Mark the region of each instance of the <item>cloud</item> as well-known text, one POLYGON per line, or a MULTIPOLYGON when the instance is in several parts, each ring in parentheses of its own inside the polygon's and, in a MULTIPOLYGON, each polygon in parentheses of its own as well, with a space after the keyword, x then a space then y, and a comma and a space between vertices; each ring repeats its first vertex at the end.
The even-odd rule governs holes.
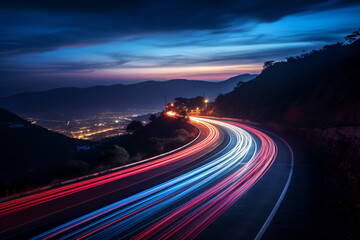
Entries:
POLYGON ((204 77, 216 77, 235 75, 250 70, 255 73, 266 60, 280 60, 287 56, 300 54, 302 50, 316 49, 326 44, 338 41, 357 28, 353 25, 359 22, 358 12, 360 8, 358 1, 322 0, 273 1, 263 0, 244 1, 236 0, 214 0, 192 1, 188 0, 120 1, 79 1, 75 0, 69 1, 12 0, 0 2, 0 74, 3 78, 0 82, 2 89, 10 85, 16 88, 27 85, 30 90, 34 82, 38 82, 38 86, 71 86, 77 77, 82 84, 88 81, 89 85, 100 84, 107 79, 147 79, 158 76, 162 79, 181 76, 204 77), (203 69, 196 72, 196 68, 203 69))
POLYGON ((4 34, 0 35, 0 56, 4 57, 16 55, 52 51, 57 49, 93 45, 109 42, 119 38, 134 36, 140 37, 144 34, 152 34, 164 32, 211 30, 215 33, 225 33, 229 27, 235 24, 239 26, 249 21, 262 22, 272 22, 291 14, 302 12, 329 9, 353 4, 357 1, 348 0, 338 1, 320 0, 280 1, 270 1, 266 0, 252 1, 225 0, 221 1, 213 0, 200 1, 180 0, 162 0, 146 1, 142 0, 126 1, 54 1, 36 0, 32 1, 23 0, 1 1, 0 6, 0 31, 4 34))
MULTIPOLYGON (((284 16, 298 12, 311 10, 326 9, 337 7, 346 6, 358 3, 356 0, 306 0, 288 1, 276 0, 270 1, 266 0, 250 1, 226 0, 200 0, 196 1, 190 0, 155 0, 151 1, 143 0, 122 1, 106 0, 90 0, 84 1, 74 0, 70 1, 58 0, 49 1, 45 0, 34 0, 30 1, 24 0, 15 0, 11 1, 3 1, 0 5, 2 9, 29 10, 57 12, 80 13, 98 13, 107 14, 112 17, 116 15, 122 15, 126 17, 133 17, 133 22, 148 25, 153 25, 150 23, 166 20, 160 26, 180 27, 181 25, 186 26, 190 20, 199 20, 190 25, 201 26, 217 24, 211 18, 221 21, 227 22, 229 18, 240 16, 245 16, 264 20, 265 21, 274 21, 284 16), (178 25, 171 25, 176 22, 178 25)), ((222 26, 223 22, 218 23, 222 26)))
POLYGON ((110 69, 117 68, 128 62, 125 60, 117 60, 115 61, 106 62, 102 61, 82 62, 72 62, 70 61, 66 62, 62 62, 50 63, 45 66, 38 66, 37 68, 17 66, 0 66, 0 71, 9 72, 15 72, 38 73, 53 73, 76 72, 92 72, 96 70, 103 69, 110 69))
POLYGON ((119 53, 103 53, 103 55, 108 56, 115 61, 125 61, 126 64, 115 67, 118 68, 142 68, 142 69, 146 68, 163 67, 163 68, 170 67, 203 66, 229 65, 227 66, 243 64, 258 64, 262 65, 263 62, 270 60, 282 60, 285 56, 301 54, 301 51, 311 49, 308 43, 294 43, 290 44, 281 45, 283 44, 273 45, 269 44, 265 45, 251 45, 240 50, 228 51, 218 51, 213 53, 209 53, 204 55, 195 53, 191 56, 179 54, 158 56, 156 55, 126 55, 119 53))

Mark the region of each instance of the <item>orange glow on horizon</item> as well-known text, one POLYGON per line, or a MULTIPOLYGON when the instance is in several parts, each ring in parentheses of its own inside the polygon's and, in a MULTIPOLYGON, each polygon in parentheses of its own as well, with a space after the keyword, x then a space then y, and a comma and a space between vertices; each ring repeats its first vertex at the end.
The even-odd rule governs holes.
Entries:
POLYGON ((90 72, 70 72, 58 74, 56 75, 72 77, 97 78, 101 77, 105 80, 116 79, 126 79, 132 81, 137 81, 156 80, 160 81, 174 79, 188 79, 195 80, 218 81, 225 80, 231 77, 246 73, 257 74, 261 72, 262 66, 255 64, 249 64, 245 65, 214 66, 197 66, 159 67, 130 67, 123 66, 122 68, 110 69, 100 69, 90 72))

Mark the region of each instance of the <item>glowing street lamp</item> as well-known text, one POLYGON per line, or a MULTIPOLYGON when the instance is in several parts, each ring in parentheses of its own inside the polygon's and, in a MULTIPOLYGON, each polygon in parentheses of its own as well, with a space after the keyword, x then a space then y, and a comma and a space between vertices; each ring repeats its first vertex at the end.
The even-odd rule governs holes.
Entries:
POLYGON ((205 106, 206 109, 207 107, 207 105, 209 101, 210 100, 206 99, 204 100, 205 106))

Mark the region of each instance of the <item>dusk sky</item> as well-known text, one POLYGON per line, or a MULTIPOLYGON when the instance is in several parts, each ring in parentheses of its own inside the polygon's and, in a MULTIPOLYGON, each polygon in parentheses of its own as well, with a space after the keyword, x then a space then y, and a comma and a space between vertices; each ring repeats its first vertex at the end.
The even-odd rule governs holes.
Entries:
POLYGON ((230 1, 189 1, 185 0, 143 1, 39 1, 14 1, 2 1, 0 11, 0 97, 23 91, 41 90, 56 87, 105 85, 136 82, 147 80, 164 80, 178 78, 209 80, 224 80, 233 76, 245 73, 259 73, 265 60, 281 60, 288 56, 301 54, 334 42, 343 41, 344 37, 359 27, 360 19, 360 1, 316 1, 312 0, 286 1, 230 1))

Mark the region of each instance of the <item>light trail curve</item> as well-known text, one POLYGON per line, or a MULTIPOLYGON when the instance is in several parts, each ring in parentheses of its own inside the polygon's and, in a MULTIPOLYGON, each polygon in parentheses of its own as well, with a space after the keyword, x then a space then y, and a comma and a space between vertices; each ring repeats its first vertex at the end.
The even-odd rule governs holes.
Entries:
MULTIPOLYGON (((200 137, 183 148, 115 170, 108 174, 94 177, 6 202, 0 203, 0 238, 63 239, 192 239, 203 233, 237 202, 260 182, 264 185, 262 180, 273 167, 278 155, 278 143, 261 130, 235 121, 191 117, 191 123, 200 129, 200 137)), ((264 214, 262 225, 268 215, 264 214)))
POLYGON ((207 163, 193 170, 168 181, 119 201, 50 230, 33 238, 34 239, 47 239, 51 238, 64 239, 83 239, 128 238, 134 235, 132 239, 145 239, 149 238, 160 239, 174 238, 179 239, 187 239, 192 238, 213 221, 234 202, 256 183, 271 165, 276 156, 276 148, 271 139, 261 132, 252 129, 252 133, 258 137, 260 142, 259 150, 254 138, 245 130, 227 123, 213 120, 206 120, 198 118, 192 120, 207 122, 225 129, 231 138, 226 147, 211 157, 207 163), (144 230, 136 235, 140 228, 144 230))
POLYGON ((173 171, 181 168, 186 169, 197 163, 198 159, 211 152, 222 144, 223 138, 217 128, 206 122, 196 122, 192 123, 200 130, 200 137, 190 145, 183 149, 151 159, 151 161, 143 161, 138 165, 128 167, 112 173, 78 182, 35 194, 5 202, 0 203, 0 238, 9 236, 18 235, 18 229, 25 227, 27 231, 30 225, 35 232, 39 228, 39 224, 48 225, 49 221, 58 221, 59 218, 65 218, 64 214, 67 213, 71 214, 83 211, 84 207, 91 206, 89 209, 93 208, 98 205, 97 201, 111 202, 119 194, 127 191, 129 187, 134 186, 139 189, 148 187, 152 185, 151 179, 156 179, 155 183, 161 179, 165 179, 174 175, 173 171), (146 183, 142 187, 141 183, 146 183))

